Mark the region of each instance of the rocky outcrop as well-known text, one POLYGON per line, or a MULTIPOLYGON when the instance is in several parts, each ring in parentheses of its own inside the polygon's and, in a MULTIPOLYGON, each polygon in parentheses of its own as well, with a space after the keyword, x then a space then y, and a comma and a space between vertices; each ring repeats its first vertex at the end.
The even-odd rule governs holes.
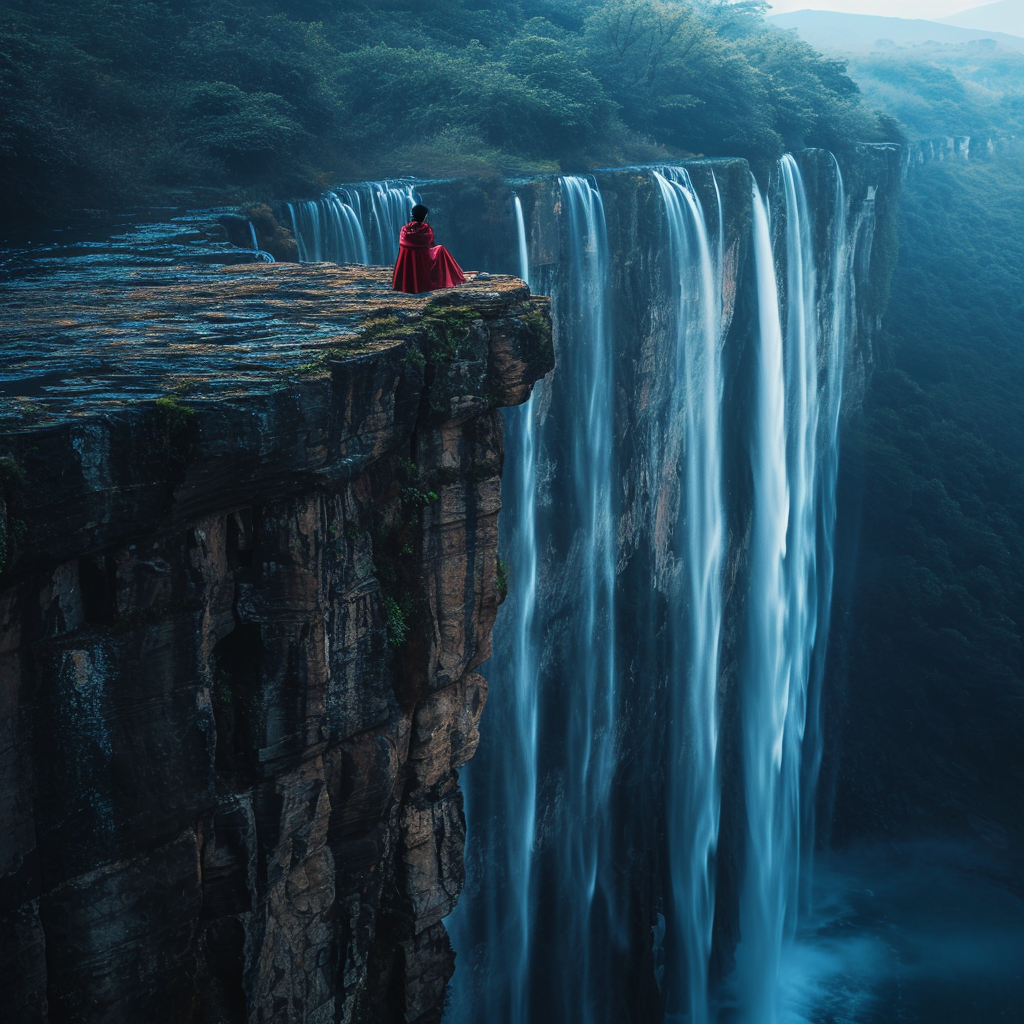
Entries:
POLYGON ((499 406, 522 402, 552 361, 548 307, 515 279, 498 277, 430 297, 394 295, 381 268, 276 265, 127 271, 97 267, 6 284, 0 323, 5 348, 0 419, 0 935, 3 1018, 19 1022, 438 1021, 454 959, 442 924, 463 884, 464 819, 456 769, 474 753, 487 684, 474 670, 487 657, 499 596, 496 544, 503 442, 499 406))
POLYGON ((952 136, 938 136, 908 142, 899 147, 902 154, 902 172, 905 179, 916 167, 935 162, 969 162, 988 161, 1019 157, 1021 150, 1021 140, 1013 136, 990 137, 952 136))

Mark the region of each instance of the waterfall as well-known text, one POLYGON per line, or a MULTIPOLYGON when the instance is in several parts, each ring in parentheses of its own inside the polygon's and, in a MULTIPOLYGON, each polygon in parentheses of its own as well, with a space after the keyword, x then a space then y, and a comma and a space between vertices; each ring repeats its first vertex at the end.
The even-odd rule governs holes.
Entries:
POLYGON ((419 197, 411 184, 386 182, 369 183, 370 198, 371 251, 374 261, 385 265, 394 263, 397 258, 400 228, 411 219, 411 207, 419 202, 419 197))
POLYGON ((514 198, 519 262, 534 287, 551 286, 558 341, 557 372, 539 385, 527 406, 505 412, 507 459, 503 485, 502 550, 509 563, 510 592, 495 626, 493 659, 484 667, 490 694, 480 752, 466 770, 469 890, 448 922, 460 959, 448 1021, 526 1024, 538 1020, 541 1006, 570 1024, 602 1019, 593 994, 610 980, 601 975, 606 951, 599 937, 615 930, 607 924, 612 885, 608 872, 609 797, 614 768, 615 657, 614 604, 615 551, 612 506, 612 348, 607 318, 608 250, 601 194, 587 178, 565 177, 559 181, 563 258, 543 281, 530 272, 522 205, 514 198), (542 558, 561 566, 566 586, 558 608, 537 606, 542 558), (544 654, 554 619, 568 619, 555 670, 544 654), (552 507, 550 476, 560 477, 558 505, 552 507), (547 822, 540 822, 538 800, 544 787, 547 822), (541 466, 548 482, 546 495, 541 495, 541 466), (593 915, 601 904, 597 935, 593 915))
POLYGON ((576 954, 563 965, 570 978, 574 972, 580 988, 565 984, 564 1020, 592 1020, 594 968, 603 961, 603 951, 592 947, 599 934, 615 930, 614 909, 609 922, 593 923, 592 916, 599 890, 603 905, 614 905, 613 882, 607 875, 611 784, 615 769, 616 651, 614 604, 616 554, 612 496, 614 383, 607 305, 609 287, 608 248, 603 203, 598 189, 584 177, 567 176, 560 179, 568 247, 562 264, 567 273, 557 294, 557 330, 566 330, 568 343, 558 351, 562 386, 558 391, 569 422, 577 424, 570 441, 568 500, 560 512, 572 532, 567 562, 578 575, 579 628, 565 638, 571 648, 563 653, 578 674, 570 680, 562 722, 565 765, 562 830, 557 838, 558 890, 576 896, 562 911, 566 946, 576 954))
POLYGON ((759 322, 752 455, 754 494, 748 623, 749 669, 744 691, 743 744, 748 837, 747 866, 741 910, 741 944, 737 952, 737 970, 745 1004, 767 1024, 777 1020, 778 963, 785 910, 784 877, 791 852, 786 843, 784 795, 781 791, 788 678, 784 661, 785 600, 783 571, 790 506, 786 472, 785 402, 782 331, 767 209, 755 187, 753 198, 754 251, 759 322))
MULTIPOLYGON (((684 953, 687 997, 690 1024, 705 1024, 709 1018, 707 990, 714 910, 714 858, 719 825, 717 691, 722 610, 721 573, 725 537, 721 437, 722 378, 720 344, 721 310, 721 239, 718 248, 717 268, 713 265, 704 213, 685 169, 654 174, 666 212, 672 273, 671 292, 676 311, 674 384, 669 414, 681 418, 685 465, 685 494, 677 530, 682 533, 686 583, 672 606, 673 640, 669 668, 670 725, 666 756, 668 770, 666 819, 676 947, 684 953)), ((669 1012, 682 1002, 670 988, 669 1012)), ((664 462, 669 451, 651 459, 664 462)), ((722 222, 719 196, 719 233, 722 222)))
MULTIPOLYGON (((482 870, 483 945, 473 966, 484 978, 471 992, 463 975, 456 974, 454 1018, 461 1021, 485 1020, 513 1024, 531 1024, 528 1001, 534 900, 533 862, 536 833, 539 639, 535 627, 538 567, 537 532, 537 436, 542 428, 537 421, 547 381, 540 381, 526 405, 504 409, 506 461, 502 485, 503 516, 501 520, 500 553, 510 575, 508 595, 499 612, 491 661, 487 668, 490 690, 483 729, 502 745, 499 750, 483 749, 464 771, 468 827, 467 845, 487 851, 487 864, 482 870)), ((447 923, 456 947, 469 953, 479 937, 470 916, 473 909, 463 900, 447 923)), ((520 198, 513 196, 520 276, 531 284, 525 222, 520 198)))
POLYGON ((387 265, 395 262, 400 229, 409 219, 412 205, 419 203, 419 196, 412 184, 404 181, 383 180, 336 188, 320 199, 287 204, 291 216, 300 262, 328 262, 387 265))
POLYGON ((267 263, 272 263, 276 262, 275 257, 270 253, 260 249, 256 229, 251 219, 247 221, 252 245, 252 250, 259 261, 267 263))
POLYGON ((317 200, 287 204, 291 213, 300 262, 369 263, 369 251, 360 217, 343 189, 317 200))
POLYGON ((845 189, 839 165, 833 155, 832 162, 835 178, 835 192, 831 223, 830 282, 827 321, 826 377, 821 394, 819 420, 821 463, 818 475, 818 516, 817 629, 810 670, 802 786, 801 853, 801 906, 808 907, 815 832, 815 800, 823 749, 820 718, 820 702, 825 673, 831 619, 835 558, 835 534, 840 441, 839 437, 846 345, 852 314, 852 251, 847 242, 845 189))
POLYGON ((743 242, 725 226, 743 223, 711 168, 653 170, 632 210, 615 194, 610 216, 636 251, 612 268, 603 199, 593 179, 565 176, 527 210, 556 222, 533 224, 531 253, 523 202, 511 196, 517 248, 506 255, 535 289, 552 294, 557 367, 523 408, 505 411, 506 451, 500 545, 511 587, 496 624, 480 750, 464 773, 468 830, 466 891, 449 923, 458 956, 449 1024, 608 1024, 634 1015, 634 997, 648 992, 644 1014, 687 1024, 780 1024, 792 1008, 784 1004, 786 957, 808 889, 814 825, 814 795, 821 756, 819 706, 831 605, 838 442, 846 337, 851 328, 853 267, 842 180, 835 161, 819 175, 818 194, 834 180, 834 208, 818 210, 829 231, 816 231, 798 163, 788 155, 779 164, 766 198, 751 186, 751 277, 736 274, 743 242), (711 990, 716 912, 734 913, 738 906, 740 937, 734 974, 711 990), (718 845, 727 798, 732 839, 745 828, 743 852, 724 859, 718 845), (757 312, 737 326, 732 317, 749 302, 757 312), (722 646, 728 632, 732 657, 724 664, 722 646))
POLYGON ((517 233, 517 245, 519 264, 519 277, 528 283, 530 283, 528 243, 522 206, 520 199, 517 194, 513 194, 513 202, 517 233))
MULTIPOLYGON (((513 947, 514 960, 511 976, 521 982, 511 991, 510 1024, 529 1024, 527 1000, 531 933, 532 863, 536 827, 538 695, 537 690, 537 639, 534 629, 537 589, 538 559, 536 529, 536 455, 534 435, 535 408, 543 401, 539 393, 546 384, 541 381, 524 407, 507 410, 505 420, 507 440, 511 450, 518 454, 514 523, 509 563, 516 567, 514 606, 509 609, 512 626, 512 723, 517 749, 516 779, 509 773, 512 792, 507 792, 505 806, 519 809, 519 819, 508 848, 510 881, 517 897, 510 918, 517 932, 518 943, 513 947)), ((528 246, 521 201, 514 196, 520 276, 530 284, 528 246)))
POLYGON ((743 687, 743 746, 748 845, 740 913, 741 942, 736 954, 739 997, 749 1024, 773 1024, 781 1018, 780 973, 783 955, 796 932, 802 894, 806 895, 812 842, 814 788, 821 757, 818 706, 831 604, 839 416, 845 336, 845 201, 837 166, 832 253, 826 270, 831 276, 831 337, 826 337, 825 380, 819 387, 821 335, 818 322, 819 294, 811 215, 798 164, 789 154, 779 162, 784 209, 785 314, 780 315, 769 219, 759 194, 754 194, 754 236, 759 318, 757 390, 752 452, 755 499, 751 556, 747 662, 743 687))

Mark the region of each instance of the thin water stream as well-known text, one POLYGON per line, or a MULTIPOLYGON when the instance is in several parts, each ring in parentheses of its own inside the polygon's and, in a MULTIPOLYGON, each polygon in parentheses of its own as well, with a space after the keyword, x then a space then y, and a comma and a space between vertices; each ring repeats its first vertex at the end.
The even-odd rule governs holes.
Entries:
POLYGON ((670 986, 668 1013, 687 1007, 692 1024, 706 1024, 709 1018, 708 981, 715 903, 715 861, 720 811, 717 696, 722 615, 722 565, 725 537, 721 427, 723 385, 721 361, 721 248, 713 259, 703 210, 686 170, 668 168, 654 174, 665 208, 671 276, 670 300, 675 316, 674 382, 668 414, 681 420, 682 451, 670 453, 685 465, 685 491, 675 529, 681 538, 682 572, 685 582, 670 594, 672 629, 669 670, 669 735, 666 753, 667 774, 666 811, 675 947, 685 955, 685 972, 675 971, 669 978, 685 978, 685 986, 670 986))

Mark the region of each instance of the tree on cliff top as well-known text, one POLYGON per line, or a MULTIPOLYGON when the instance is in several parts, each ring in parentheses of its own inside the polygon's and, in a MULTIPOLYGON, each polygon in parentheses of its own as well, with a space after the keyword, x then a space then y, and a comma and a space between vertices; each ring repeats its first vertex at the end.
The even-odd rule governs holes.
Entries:
POLYGON ((272 0, 79 0, 70 8, 56 0, 8 0, 0 15, 0 184, 7 217, 39 217, 61 210, 168 198, 177 189, 189 200, 197 187, 230 189, 222 198, 315 191, 342 176, 586 168, 599 164, 701 152, 772 157, 786 147, 843 144, 884 135, 839 62, 823 58, 793 36, 765 28, 759 2, 715 0, 272 0))

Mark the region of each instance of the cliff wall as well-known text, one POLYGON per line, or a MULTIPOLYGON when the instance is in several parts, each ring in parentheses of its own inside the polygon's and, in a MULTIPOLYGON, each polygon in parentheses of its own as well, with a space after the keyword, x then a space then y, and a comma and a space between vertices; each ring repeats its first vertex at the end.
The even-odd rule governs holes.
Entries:
MULTIPOLYGON (((769 327, 761 290, 767 284, 779 305, 787 368, 797 364, 801 332, 790 326, 790 311, 803 308, 816 334, 810 392, 821 411, 803 436, 788 369, 785 394, 788 452, 806 440, 823 468, 836 451, 825 423, 857 420, 875 360, 877 337, 896 251, 894 214, 901 181, 901 152, 895 147, 865 146, 836 160, 821 150, 796 154, 810 212, 805 250, 798 256, 786 229, 793 221, 779 166, 765 170, 757 189, 767 200, 771 256, 760 262, 754 251, 755 182, 742 160, 691 161, 683 167, 707 232, 711 266, 702 273, 696 229, 674 250, 665 190, 650 167, 599 171, 584 186, 547 178, 513 183, 523 214, 531 282, 554 298, 556 366, 526 413, 514 415, 518 456, 501 525, 514 579, 536 575, 536 589, 526 598, 515 585, 495 627, 495 658, 483 669, 494 695, 467 783, 471 809, 468 889, 452 921, 459 957, 451 1021, 652 1021, 685 1016, 687 927, 708 939, 700 974, 713 986, 731 972, 741 931, 741 891, 752 859, 745 773, 747 734, 772 718, 756 710, 757 680, 771 678, 771 665, 756 665, 748 626, 761 604, 779 608, 781 599, 763 593, 753 567, 758 474, 765 475, 763 338, 769 327), (690 575, 712 545, 689 534, 721 473, 721 532, 709 530, 721 547, 720 627, 705 614, 690 575), (710 441, 708 419, 701 421, 702 372, 684 386, 688 365, 707 367, 700 339, 703 289, 718 321, 712 333, 721 361, 720 432, 710 441), (717 826, 713 871, 679 839, 702 798, 717 826), (691 653, 710 637, 717 662, 705 720, 689 718, 696 673, 691 653), (600 193, 600 218, 585 219, 572 197, 600 193), (687 472, 702 444, 715 458, 687 472), (797 262, 806 270, 804 294, 790 269, 797 262), (688 807, 679 793, 692 783, 696 793, 688 807), (706 910, 714 921, 698 921, 702 893, 706 910)), ((417 185, 440 237, 484 265, 495 257, 461 233, 453 183, 417 185)), ((495 183, 489 195, 478 186, 474 220, 496 225, 481 236, 489 246, 504 234, 506 267, 516 253, 509 185, 495 183)), ((785 839, 805 857, 814 833, 813 782, 800 792, 803 833, 785 839)), ((793 641, 791 649, 825 659, 828 609, 822 597, 822 631, 793 641)), ((814 503, 792 471, 787 479, 787 507, 814 503)), ((811 777, 818 720, 808 714, 806 765, 811 777)), ((823 527, 814 548, 817 566, 832 558, 823 527)), ((821 569, 822 595, 832 590, 821 569)), ((821 467, 821 493, 831 492, 821 467)))
MULTIPOLYGON (((522 402, 553 361, 546 303, 509 278, 478 281, 428 302, 391 294, 381 269, 285 266, 28 275, 4 287, 3 331, 17 355, 1 380, 0 482, 5 550, 1 884, 5 934, 15 936, 1 961, 13 1018, 33 1021, 438 1021, 453 957, 442 922, 464 885, 462 800, 453 771, 475 751, 486 681, 476 672, 487 656, 506 569, 497 560, 502 422, 495 408, 522 402)), ((672 701, 681 699, 667 666, 691 616, 680 536, 689 501, 683 468, 689 441, 674 367, 680 302, 659 188, 649 168, 598 172, 608 255, 603 294, 581 296, 576 274, 605 242, 569 230, 564 191, 553 177, 516 182, 429 182, 418 185, 439 240, 468 268, 508 271, 518 253, 512 190, 522 202, 532 281, 554 297, 558 367, 530 410, 536 437, 536 520, 540 545, 536 676, 528 680, 549 729, 539 751, 531 996, 537 1022, 567 998, 566 978, 589 975, 608 1020, 656 1021, 664 1012, 672 701), (602 904, 586 919, 584 971, 578 948, 563 941, 568 886, 551 865, 582 819, 563 760, 586 693, 575 654, 592 594, 593 524, 576 529, 573 489, 588 486, 574 447, 590 401, 589 381, 603 382, 601 417, 611 423, 607 483, 594 491, 607 506, 615 611, 614 721, 589 733, 606 753, 609 784, 583 842, 600 841, 602 904), (600 305, 600 338, 584 314, 600 305)), ((711 232, 721 231, 722 476, 727 498, 720 673, 722 816, 711 975, 728 972, 738 933, 738 890, 744 850, 739 694, 753 512, 753 411, 759 326, 752 240, 753 179, 744 161, 694 161, 686 168, 711 232)), ((816 214, 815 259, 827 260, 840 223, 846 233, 843 263, 851 319, 844 348, 843 417, 857 415, 894 257, 893 208, 901 179, 900 152, 866 146, 842 162, 846 200, 837 216, 835 166, 829 153, 800 153, 810 203, 816 214)), ((518 821, 496 804, 474 803, 481 829, 495 825, 494 849, 477 839, 469 916, 508 918, 522 894, 498 870, 518 821)), ((461 944, 464 992, 489 993, 500 1021, 522 987, 502 941, 461 944)), ((497 779, 513 758, 504 746, 511 718, 490 716, 491 746, 473 778, 497 779)), ((765 174, 777 271, 783 281, 785 208, 778 171, 765 174)), ((508 641, 486 670, 498 691, 514 658, 508 641)), ((835 313, 823 282, 817 314, 826 338, 835 313)), ((824 389, 831 344, 822 344, 817 375, 824 389)), ((511 564, 513 601, 525 567, 511 564)))
POLYGON ((463 885, 464 816, 455 770, 474 752, 487 683, 474 670, 490 654, 490 632, 504 586, 496 548, 503 433, 498 407, 522 402, 552 363, 548 306, 513 278, 497 278, 430 297, 394 296, 381 268, 258 266, 133 271, 101 266, 26 277, 5 286, 1 328, 7 360, 0 385, 0 702, 0 1007, 11 1022, 437 1021, 454 959, 442 924, 463 885))
POLYGON ((1022 141, 1013 136, 987 137, 955 136, 940 136, 908 142, 899 147, 903 155, 903 172, 904 178, 916 168, 929 163, 950 161, 969 162, 1000 160, 1019 156, 1022 141))

